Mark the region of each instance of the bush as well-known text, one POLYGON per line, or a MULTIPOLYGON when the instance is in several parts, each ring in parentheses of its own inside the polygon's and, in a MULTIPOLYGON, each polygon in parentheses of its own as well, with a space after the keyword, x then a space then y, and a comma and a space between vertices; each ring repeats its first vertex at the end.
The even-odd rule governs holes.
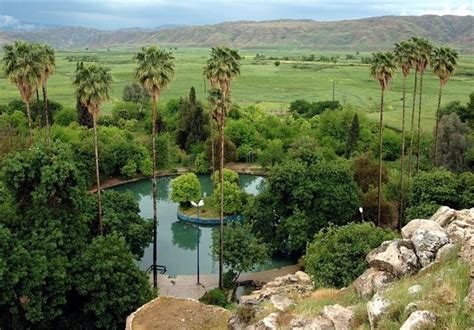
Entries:
POLYGON ((205 174, 209 172, 209 166, 208 161, 204 152, 202 152, 197 155, 197 156, 194 163, 196 173, 205 174))
POLYGON ((54 118, 54 122, 59 125, 64 126, 69 126, 72 122, 76 122, 77 120, 77 114, 75 110, 69 108, 65 108, 60 110, 55 114, 54 118))
MULTIPOLYGON (((239 183, 239 176, 237 172, 227 168, 224 168, 223 174, 224 178, 224 182, 228 182, 229 183, 238 185, 239 183)), ((214 185, 215 186, 219 185, 220 179, 219 175, 219 171, 215 171, 212 176, 212 181, 214 185)))
POLYGON ((134 160, 130 159, 129 159, 126 164, 122 167, 121 172, 122 176, 123 176, 128 179, 134 177, 137 171, 137 165, 134 160))
POLYGON ((188 173, 179 176, 171 181, 171 192, 170 197, 173 202, 177 202, 181 204, 188 204, 192 201, 198 200, 201 196, 201 186, 198 177, 193 173, 188 173))
POLYGON ((377 247, 384 241, 392 239, 396 237, 395 233, 391 231, 376 227, 371 223, 352 223, 339 227, 331 225, 322 230, 315 236, 313 241, 308 247, 305 257, 305 270, 311 275, 316 287, 343 287, 348 285, 364 272, 368 266, 365 260, 366 255, 373 249, 377 247))
POLYGON ((215 288, 205 293, 199 300, 201 302, 205 304, 219 306, 224 308, 226 307, 228 303, 225 294, 221 289, 215 288))
MULTIPOLYGON (((234 183, 229 182, 224 180, 224 214, 241 214, 243 207, 242 196, 240 188, 234 183)), ((220 184, 217 184, 213 192, 212 196, 212 202, 215 207, 218 208, 220 207, 220 193, 221 189, 220 184)))

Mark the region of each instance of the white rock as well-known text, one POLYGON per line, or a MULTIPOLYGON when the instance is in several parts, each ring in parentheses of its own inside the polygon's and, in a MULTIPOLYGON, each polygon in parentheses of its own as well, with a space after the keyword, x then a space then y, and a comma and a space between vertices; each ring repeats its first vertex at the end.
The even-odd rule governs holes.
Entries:
POLYGON ((383 242, 379 247, 373 250, 367 255, 366 260, 368 262, 369 266, 379 270, 386 271, 398 277, 407 273, 413 273, 420 268, 417 255, 415 254, 413 242, 407 239, 397 239, 395 240, 383 242))
POLYGON ((291 306, 294 305, 294 301, 284 296, 278 295, 274 295, 272 296, 271 296, 270 300, 273 306, 277 309, 281 311, 285 311, 287 309, 291 306))
POLYGON ((436 212, 430 219, 438 224, 443 227, 447 226, 452 220, 456 219, 457 214, 455 210, 450 208, 446 206, 441 206, 436 212))
POLYGON ((359 295, 364 296, 370 296, 387 286, 388 283, 392 282, 395 278, 395 276, 389 272, 378 270, 374 268, 369 268, 361 275, 355 280, 354 284, 357 291, 359 295))
POLYGON ((380 295, 377 292, 372 299, 367 304, 367 311, 370 324, 372 329, 377 329, 377 324, 382 317, 384 316, 391 304, 391 302, 380 295))
POLYGON ((448 243, 443 246, 437 251, 435 261, 442 261, 453 252, 457 248, 456 244, 450 243, 448 243))
POLYGON ((335 328, 333 322, 319 315, 313 319, 307 319, 300 317, 296 319, 293 319, 290 323, 290 329, 293 330, 334 330, 335 328))
POLYGON ((301 271, 297 271, 295 274, 295 275, 297 279, 298 283, 303 284, 312 284, 310 276, 306 273, 301 271))
POLYGON ((411 239, 415 248, 416 253, 423 268, 433 261, 435 257, 438 250, 443 246, 448 243, 448 236, 444 230, 439 230, 431 229, 421 228, 416 230, 413 234, 411 239))
POLYGON ((404 323, 399 330, 412 330, 427 329, 431 329, 435 328, 436 324, 436 315, 429 311, 414 311, 404 323))
POLYGON ((336 304, 335 305, 325 306, 321 312, 321 316, 333 322, 335 330, 346 330, 351 329, 351 325, 354 317, 354 312, 340 305, 336 304))
POLYGON ((409 315, 418 309, 418 307, 417 303, 413 302, 409 303, 405 308, 404 311, 405 315, 409 315))
POLYGON ((411 239, 416 230, 423 229, 440 231, 444 231, 444 229, 436 222, 431 220, 421 219, 414 219, 409 222, 402 228, 401 232, 404 239, 411 239))
POLYGON ((422 286, 417 284, 415 285, 414 285, 408 288, 408 293, 411 295, 416 295, 422 291, 422 286))
POLYGON ((278 327, 277 321, 279 314, 277 313, 271 313, 266 317, 261 320, 252 327, 256 330, 276 330, 278 327))

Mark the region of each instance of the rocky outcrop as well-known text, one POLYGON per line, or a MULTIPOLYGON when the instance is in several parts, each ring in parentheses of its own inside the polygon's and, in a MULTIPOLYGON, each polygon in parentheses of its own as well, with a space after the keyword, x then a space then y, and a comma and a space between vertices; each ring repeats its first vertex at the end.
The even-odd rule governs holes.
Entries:
POLYGON ((367 304, 367 311, 370 324, 372 329, 377 328, 377 325, 380 320, 386 313, 391 304, 391 302, 379 294, 377 292, 373 297, 367 304))
POLYGON ((442 227, 446 227, 449 223, 457 217, 457 211, 446 206, 441 206, 437 211, 430 219, 432 221, 438 224, 442 227))
POLYGON ((415 273, 420 267, 419 262, 414 250, 414 246, 411 240, 407 239, 397 239, 395 240, 383 242, 381 246, 373 250, 367 255, 366 260, 368 262, 369 266, 379 270, 385 271, 390 273, 397 277, 409 273, 415 273))
POLYGON ((436 315, 429 311, 416 311, 411 313, 407 320, 403 324, 399 330, 413 330, 430 329, 434 329, 436 325, 436 315))
POLYGON ((354 285, 356 290, 359 295, 364 296, 370 296, 384 288, 391 282, 396 278, 393 274, 386 271, 380 270, 373 268, 369 268, 361 275, 355 280, 354 285))
POLYGON ((437 252, 440 248, 448 243, 448 237, 445 231, 441 228, 440 230, 436 229, 432 229, 420 228, 415 231, 412 236, 411 239, 415 248, 416 254, 422 267, 424 267, 431 263, 435 258, 437 252))
POLYGON ((431 231, 444 231, 443 227, 436 222, 431 220, 421 219, 414 219, 409 222, 402 228, 401 233, 403 238, 406 239, 411 239, 413 235, 417 230, 422 229, 428 230, 431 231))
POLYGON ((281 311, 285 311, 287 309, 291 306, 294 305, 294 301, 284 296, 280 295, 273 295, 272 297, 271 295, 270 301, 275 308, 281 311))
POLYGON ((350 329, 353 321, 354 312, 340 305, 336 304, 337 305, 325 306, 322 311, 320 315, 324 318, 331 321, 333 323, 335 330, 343 330, 350 329))
POLYGON ((335 330, 334 324, 329 320, 319 315, 313 319, 308 319, 301 317, 291 320, 289 325, 291 330, 305 330, 309 329, 314 330, 335 330))
POLYGON ((251 327, 252 330, 275 330, 279 327, 277 322, 279 314, 277 313, 271 313, 266 317, 261 320, 251 327))

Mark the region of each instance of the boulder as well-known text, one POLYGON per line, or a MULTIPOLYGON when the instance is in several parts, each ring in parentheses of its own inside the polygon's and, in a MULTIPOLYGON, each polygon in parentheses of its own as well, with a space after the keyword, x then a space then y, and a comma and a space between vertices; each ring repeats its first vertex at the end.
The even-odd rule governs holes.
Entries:
POLYGON ((415 248, 416 253, 422 266, 424 267, 431 263, 435 259, 437 251, 443 246, 448 243, 448 236, 443 229, 439 230, 433 229, 420 228, 415 231, 412 236, 411 239, 415 248))
POLYGON ((465 303, 467 308, 471 311, 469 312, 474 312, 474 279, 472 278, 471 277, 471 281, 467 296, 466 296, 465 300, 466 299, 465 303))
POLYGON ((474 227, 472 230, 467 236, 464 240, 463 244, 460 251, 459 255, 463 261, 469 264, 471 264, 471 268, 473 268, 474 266, 474 227))
POLYGON ((308 284, 308 285, 312 284, 311 277, 306 273, 301 271, 297 271, 295 274, 296 278, 297 278, 297 282, 301 284, 308 284))
POLYGON ((253 326, 251 326, 253 329, 258 330, 274 330, 278 329, 278 324, 277 322, 279 315, 278 313, 272 313, 258 322, 253 326))
POLYGON ((437 251, 435 261, 440 262, 438 261, 442 261, 454 251, 455 251, 457 247, 456 244, 450 243, 448 243, 443 246, 437 251))
POLYGON ((456 211, 456 220, 468 223, 469 224, 472 226, 474 226, 474 208, 470 208, 472 209, 467 209, 456 211))
POLYGON ((456 218, 457 214, 456 210, 450 208, 446 206, 441 206, 436 212, 430 219, 430 220, 435 222, 440 225, 440 226, 445 227, 452 221, 456 218))
POLYGON ((395 276, 387 271, 378 270, 374 268, 369 268, 361 275, 356 279, 354 283, 357 293, 361 296, 370 296, 384 288, 387 284, 395 280, 395 276))
POLYGON ((280 295, 273 295, 272 297, 271 295, 270 301, 275 308, 281 311, 285 311, 287 309, 291 306, 294 305, 294 301, 284 296, 280 295))
POLYGON ((290 329, 293 330, 335 330, 334 324, 329 320, 319 315, 320 316, 317 316, 313 319, 307 319, 299 317, 300 318, 294 319, 290 322, 290 329))
POLYGON ((473 234, 474 230, 474 223, 473 223, 466 221, 456 220, 451 223, 450 223, 446 229, 450 242, 455 243, 463 243, 467 238, 473 234))
POLYGON ((376 329, 379 321, 385 314, 391 304, 391 302, 380 295, 377 292, 372 299, 367 304, 367 311, 370 324, 372 329, 376 329))
POLYGON ((354 312, 340 305, 336 304, 335 305, 325 306, 321 312, 321 316, 331 321, 334 325, 335 330, 346 330, 351 329, 351 325, 354 317, 354 312))
POLYGON ((413 235, 417 230, 422 229, 440 231, 444 231, 443 227, 441 226, 436 222, 431 220, 421 219, 414 219, 409 222, 402 228, 401 232, 404 239, 411 239, 413 235))
POLYGON ((418 304, 414 302, 410 302, 405 308, 404 311, 405 315, 409 315, 418 309, 418 304))
POLYGON ((427 329, 431 329, 435 328, 436 324, 436 315, 429 311, 416 311, 411 313, 407 320, 403 324, 399 330, 412 330, 427 329))
POLYGON ((414 285, 408 288, 408 293, 413 296, 416 295, 422 291, 422 286, 417 284, 415 285, 414 285))
POLYGON ((414 246, 411 240, 405 239, 397 239, 395 240, 383 242, 379 247, 373 250, 367 255, 366 260, 370 266, 378 270, 386 271, 398 277, 407 273, 415 273, 420 267, 417 256, 414 250, 414 246))

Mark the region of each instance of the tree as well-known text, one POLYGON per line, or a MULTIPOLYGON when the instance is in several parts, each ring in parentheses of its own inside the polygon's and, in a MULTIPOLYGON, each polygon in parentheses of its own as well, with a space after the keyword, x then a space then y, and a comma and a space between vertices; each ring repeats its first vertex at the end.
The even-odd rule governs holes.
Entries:
POLYGON ((316 287, 334 287, 338 288, 350 285, 353 281, 367 269, 366 255, 373 249, 377 247, 384 241, 394 239, 396 236, 394 232, 375 227, 372 223, 367 222, 358 224, 352 223, 339 227, 331 225, 323 229, 315 235, 311 244, 309 244, 305 257, 305 269, 312 278, 316 287))
MULTIPOLYGON (((226 243, 224 249, 224 259, 225 265, 234 275, 233 282, 235 283, 242 272, 250 272, 256 265, 264 263, 269 258, 269 252, 266 245, 252 233, 250 224, 234 221, 227 225, 225 230, 224 239, 226 243)), ((212 249, 213 255, 216 259, 220 254, 219 235, 217 231, 213 231, 212 249)))
POLYGON ((360 132, 359 122, 357 114, 354 114, 354 116, 352 120, 351 127, 348 133, 347 141, 346 146, 346 158, 349 158, 354 151, 356 147, 357 141, 359 137, 359 130, 360 132))
POLYGON ((33 132, 30 108, 30 101, 38 85, 38 79, 41 75, 41 70, 39 62, 35 55, 35 51, 33 45, 23 41, 15 41, 15 44, 8 44, 3 46, 4 55, 3 58, 5 75, 18 89, 27 111, 30 145, 33 143, 33 132))
POLYGON ((78 99, 88 110, 91 113, 93 121, 94 143, 95 162, 98 211, 99 229, 101 234, 103 231, 102 212, 101 191, 99 165, 98 141, 97 124, 97 120, 100 114, 100 107, 101 103, 108 100, 110 96, 112 77, 108 69, 98 64, 91 64, 87 65, 80 65, 76 68, 74 83, 76 87, 76 95, 78 99))
POLYGON ((217 124, 220 137, 220 165, 219 169, 221 178, 220 183, 221 188, 220 193, 220 241, 221 249, 219 263, 219 288, 222 289, 223 285, 224 240, 224 225, 223 221, 224 213, 224 180, 223 176, 224 158, 224 145, 225 141, 224 137, 225 121, 225 117, 228 110, 228 105, 230 102, 230 95, 231 83, 240 72, 240 56, 237 50, 222 46, 224 47, 213 47, 209 58, 204 69, 204 75, 210 82, 213 88, 210 93, 210 103, 213 110, 213 116, 217 124))
POLYGON ((389 52, 384 53, 377 53, 373 54, 373 61, 370 70, 372 76, 379 82, 381 89, 380 114, 379 127, 379 177, 377 189, 378 189, 378 210, 377 225, 380 225, 381 213, 381 203, 382 169, 383 145, 383 121, 384 99, 384 93, 388 88, 396 70, 396 66, 394 60, 394 55, 389 52))
MULTIPOLYGON (((353 177, 354 180, 363 193, 366 193, 370 187, 377 187, 378 183, 379 172, 379 168, 377 163, 374 158, 371 152, 369 152, 360 155, 353 159, 352 165, 353 177)), ((388 183, 388 172, 386 166, 383 165, 382 170, 382 183, 388 183)))
MULTIPOLYGON (((439 77, 440 83, 436 116, 435 135, 434 155, 437 154, 438 140, 438 132, 440 116, 439 117, 441 101, 442 89, 447 82, 449 78, 453 75, 457 66, 457 58, 458 56, 456 51, 450 48, 444 47, 439 48, 435 48, 431 58, 431 63, 434 73, 439 77)), ((437 167, 436 157, 434 156, 433 159, 433 165, 437 167)))
POLYGON ((158 48, 154 46, 144 47, 136 54, 135 59, 137 62, 137 67, 135 71, 135 77, 152 98, 152 169, 153 173, 152 188, 153 218, 154 237, 153 242, 153 284, 156 289, 157 286, 157 211, 156 206, 157 201, 156 168, 156 123, 157 111, 156 106, 162 90, 170 84, 174 71, 174 58, 172 54, 163 49, 158 48))
MULTIPOLYGON (((237 184, 228 181, 224 181, 224 193, 223 191, 224 199, 224 214, 232 215, 237 214, 241 214, 243 205, 242 196, 243 192, 242 192, 237 184)), ((212 197, 211 195, 213 205, 216 207, 219 207, 220 203, 221 185, 218 185, 213 192, 212 197)))
POLYGON ((150 99, 150 96, 146 90, 139 84, 135 82, 132 83, 125 86, 122 93, 122 97, 123 101, 130 102, 132 102, 141 106, 142 108, 147 105, 150 99))
POLYGON ((437 130, 435 127, 435 132, 436 136, 434 137, 438 142, 438 146, 436 149, 435 160, 437 165, 445 167, 454 172, 461 172, 464 168, 464 157, 469 147, 468 138, 469 129, 466 124, 461 122, 458 115, 455 113, 443 116, 439 121, 437 130))
POLYGON ((76 102, 77 120, 79 124, 88 128, 93 128, 93 122, 92 115, 82 103, 78 98, 76 102))
POLYGON ((197 176, 193 173, 188 173, 179 176, 171 181, 171 188, 170 197, 173 202, 181 203, 179 204, 184 205, 188 205, 189 207, 191 201, 197 202, 201 197, 202 194, 201 189, 201 185, 197 176))
POLYGON ((403 176, 404 172, 403 165, 404 167, 405 149, 405 122, 406 100, 406 81, 411 69, 413 68, 415 63, 414 44, 409 41, 403 41, 400 43, 395 45, 394 56, 395 54, 395 60, 398 66, 401 70, 403 75, 402 110, 402 127, 401 138, 402 142, 400 160, 400 193, 399 204, 400 214, 399 218, 400 220, 398 229, 401 230, 401 225, 403 217, 404 206, 403 203, 404 199, 403 176))
POLYGON ((433 47, 429 41, 425 38, 421 38, 413 37, 412 40, 414 42, 416 50, 416 70, 420 75, 419 101, 417 135, 416 167, 416 171, 419 171, 420 150, 421 119, 422 99, 423 80, 423 76, 427 66, 430 62, 431 55, 433 47))
POLYGON ((55 65, 55 52, 53 48, 47 45, 36 45, 36 53, 39 59, 40 71, 39 81, 42 88, 43 95, 44 109, 45 118, 46 126, 46 142, 50 144, 50 120, 48 110, 48 105, 47 82, 50 76, 54 73, 55 65))

